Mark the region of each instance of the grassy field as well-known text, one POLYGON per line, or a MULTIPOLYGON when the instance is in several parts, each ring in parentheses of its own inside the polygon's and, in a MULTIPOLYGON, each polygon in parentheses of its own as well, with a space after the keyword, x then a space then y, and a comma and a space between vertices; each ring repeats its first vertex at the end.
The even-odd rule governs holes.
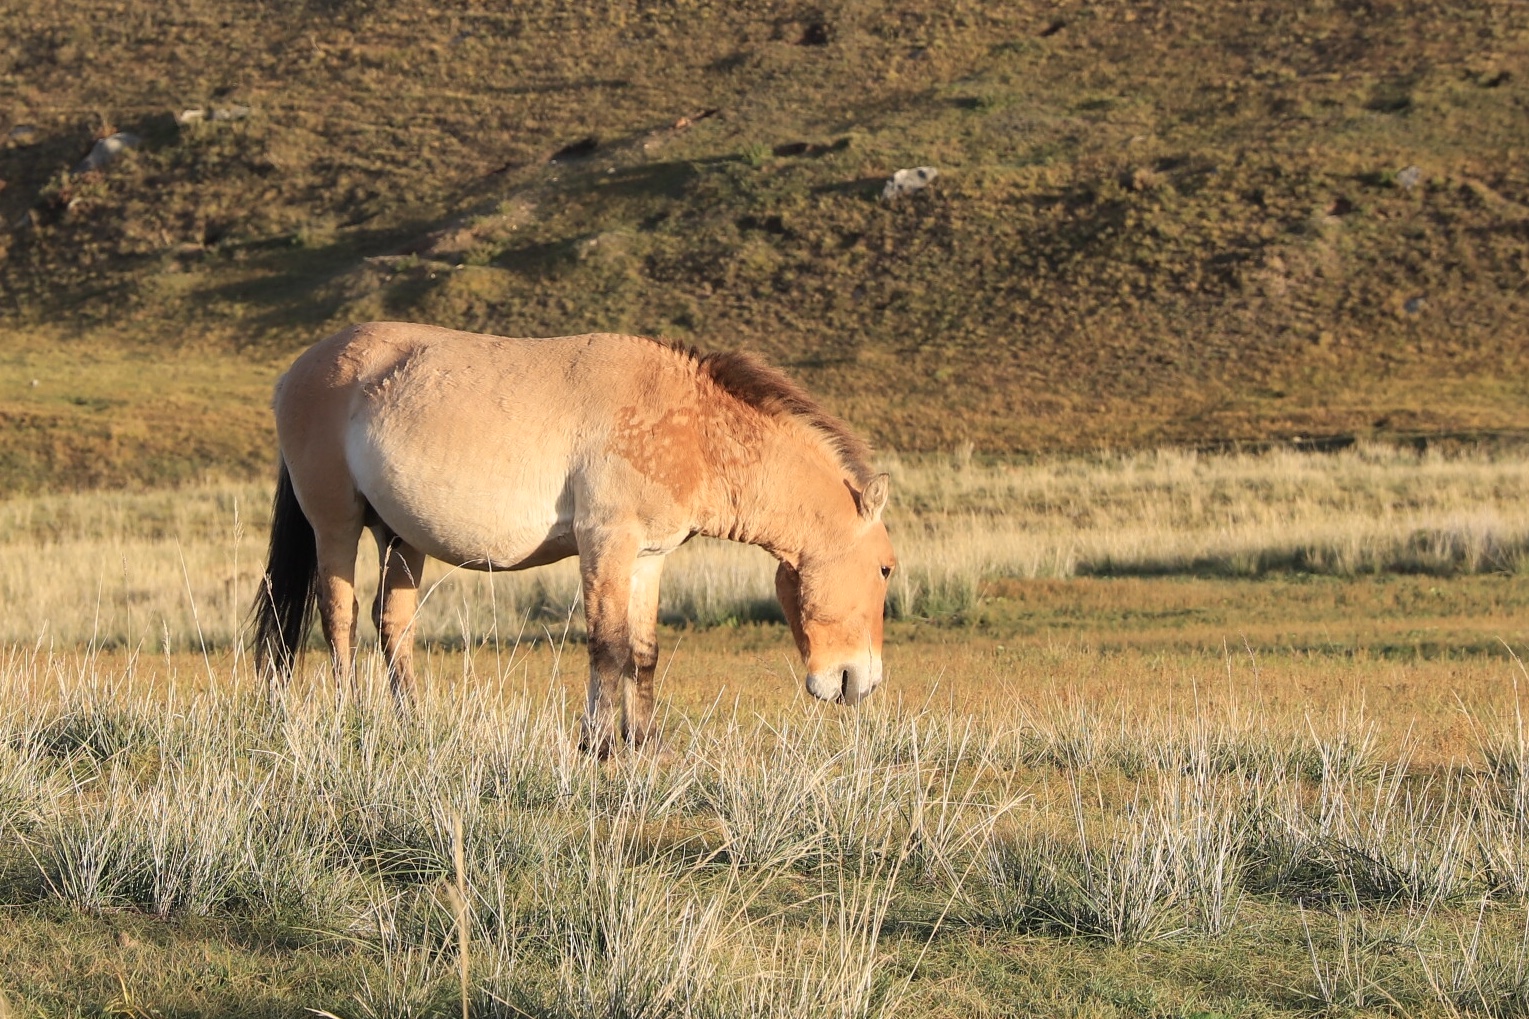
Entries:
POLYGON ((596 765, 576 754, 571 711, 582 649, 532 648, 508 657, 435 655, 430 693, 416 716, 400 723, 380 693, 336 707, 320 685, 273 709, 222 657, 207 668, 196 656, 13 655, 5 670, 0 776, 5 916, 0 955, 10 1005, 22 1015, 131 1014, 410 1016, 458 1014, 463 975, 473 1015, 1021 1015, 1522 1014, 1525 985, 1525 756, 1512 661, 1481 656, 1450 662, 1159 651, 1148 654, 1036 645, 1010 654, 906 648, 889 694, 856 714, 804 703, 776 633, 753 653, 707 636, 681 647, 666 675, 668 752, 596 765))
POLYGON ((1337 454, 1131 455, 1017 466, 964 457, 895 460, 892 523, 908 575, 888 629, 888 686, 857 712, 807 698, 790 636, 761 609, 768 563, 726 546, 684 550, 670 571, 659 685, 666 750, 595 764, 574 749, 586 660, 566 576, 477 578, 438 573, 424 613, 426 698, 411 718, 394 716, 370 650, 356 695, 337 700, 315 655, 282 701, 269 702, 236 642, 264 527, 265 489, 222 483, 172 492, 33 497, 3 502, 6 651, 0 667, 0 990, 13 1014, 444 1016, 489 1016, 1260 1016, 1311 1013, 1521 1017, 1529 1000, 1529 764, 1522 719, 1529 604, 1523 573, 1522 458, 1507 452, 1426 453, 1369 447, 1337 454))
POLYGON ((892 449, 1048 452, 1281 437, 1529 432, 1525 350, 1529 15, 1521 3, 1051 2, 610 3, 596 9, 539 0, 504 9, 458 0, 423 8, 396 0, 218 3, 184 0, 123 12, 113 0, 20 0, 0 10, 0 365, 0 486, 35 490, 253 472, 270 457, 264 389, 290 355, 342 323, 386 316, 526 336, 613 328, 760 351, 796 373, 852 422, 892 449), (96 138, 120 129, 143 143, 104 170, 73 172, 96 138), (892 171, 923 164, 941 171, 927 190, 893 202, 879 196, 892 171), (97 384, 110 362, 121 386, 97 384))
POLYGON ((14 0, 0 6, 0 1016, 695 1019, 746 1016, 1260 1019, 1278 1015, 1529 1018, 1529 502, 1529 169, 1529 7, 1521 2, 946 0, 611 0, 603 3, 364 0, 14 0), (408 718, 391 711, 366 623, 359 689, 334 692, 315 653, 279 698, 257 685, 243 644, 270 511, 270 386, 295 353, 339 325, 383 317, 525 336, 616 329, 764 353, 887 451, 896 547, 882 693, 855 712, 811 701, 760 551, 697 540, 672 557, 661 611, 663 750, 595 763, 575 751, 587 659, 572 564, 497 578, 432 567, 419 623, 425 694, 408 718), (939 174, 918 194, 882 197, 890 173, 927 164, 939 174), (121 131, 138 142, 108 166, 78 168, 96 142, 121 131))

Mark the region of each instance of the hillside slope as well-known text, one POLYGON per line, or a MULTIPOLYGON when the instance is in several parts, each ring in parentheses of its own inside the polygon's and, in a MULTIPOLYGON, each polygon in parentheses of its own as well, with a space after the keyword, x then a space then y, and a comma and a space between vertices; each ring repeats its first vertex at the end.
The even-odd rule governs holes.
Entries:
POLYGON ((0 324, 13 339, 0 373, 1 472, 18 484, 96 484, 186 473, 186 464, 249 470, 268 443, 258 394, 290 354, 344 321, 389 316, 527 336, 609 328, 668 335, 706 347, 750 346, 785 364, 878 442, 905 449, 1044 450, 1328 435, 1529 429, 1529 335, 1529 7, 1517 2, 977 3, 970 0, 735 4, 685 0, 596 4, 286 0, 126 5, 108 0, 19 0, 0 12, 0 219, 0 324), (199 365, 122 396, 104 368, 90 382, 49 384, 85 356, 199 365), (70 173, 100 135, 130 131, 143 143, 100 171, 70 173), (885 202, 880 188, 894 169, 923 165, 940 170, 926 190, 885 202), (173 396, 176 428, 150 422, 173 396), (226 399, 207 378, 238 377, 226 399))

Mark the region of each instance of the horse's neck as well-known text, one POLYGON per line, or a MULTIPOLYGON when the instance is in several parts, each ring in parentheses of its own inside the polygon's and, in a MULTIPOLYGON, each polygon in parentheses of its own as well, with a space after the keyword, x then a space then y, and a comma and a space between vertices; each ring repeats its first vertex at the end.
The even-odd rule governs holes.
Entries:
POLYGON ((708 451, 708 468, 712 479, 710 505, 703 508, 700 534, 761 546, 777 557, 795 565, 804 550, 833 539, 846 508, 853 509, 840 470, 822 449, 788 427, 775 426, 748 437, 731 436, 708 451), (747 455, 739 454, 747 442, 747 455))

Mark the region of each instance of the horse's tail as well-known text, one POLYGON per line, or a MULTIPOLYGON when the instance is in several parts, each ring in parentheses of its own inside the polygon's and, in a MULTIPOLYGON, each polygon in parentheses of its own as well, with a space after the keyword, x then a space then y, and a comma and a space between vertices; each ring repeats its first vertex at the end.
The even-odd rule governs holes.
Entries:
POLYGON ((279 681, 289 676, 302 649, 316 600, 318 563, 314 531, 297 500, 284 458, 280 466, 273 508, 267 565, 254 604, 254 646, 257 670, 279 681))

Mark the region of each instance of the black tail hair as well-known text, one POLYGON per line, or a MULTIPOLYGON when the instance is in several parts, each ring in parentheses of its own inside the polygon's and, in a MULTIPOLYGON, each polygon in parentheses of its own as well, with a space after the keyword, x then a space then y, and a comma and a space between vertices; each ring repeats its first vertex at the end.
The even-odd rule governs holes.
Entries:
POLYGON ((318 564, 314 531, 297 500, 284 459, 280 466, 273 506, 267 566, 254 605, 256 666, 261 673, 274 670, 273 679, 282 680, 288 677, 302 651, 316 600, 318 564))

